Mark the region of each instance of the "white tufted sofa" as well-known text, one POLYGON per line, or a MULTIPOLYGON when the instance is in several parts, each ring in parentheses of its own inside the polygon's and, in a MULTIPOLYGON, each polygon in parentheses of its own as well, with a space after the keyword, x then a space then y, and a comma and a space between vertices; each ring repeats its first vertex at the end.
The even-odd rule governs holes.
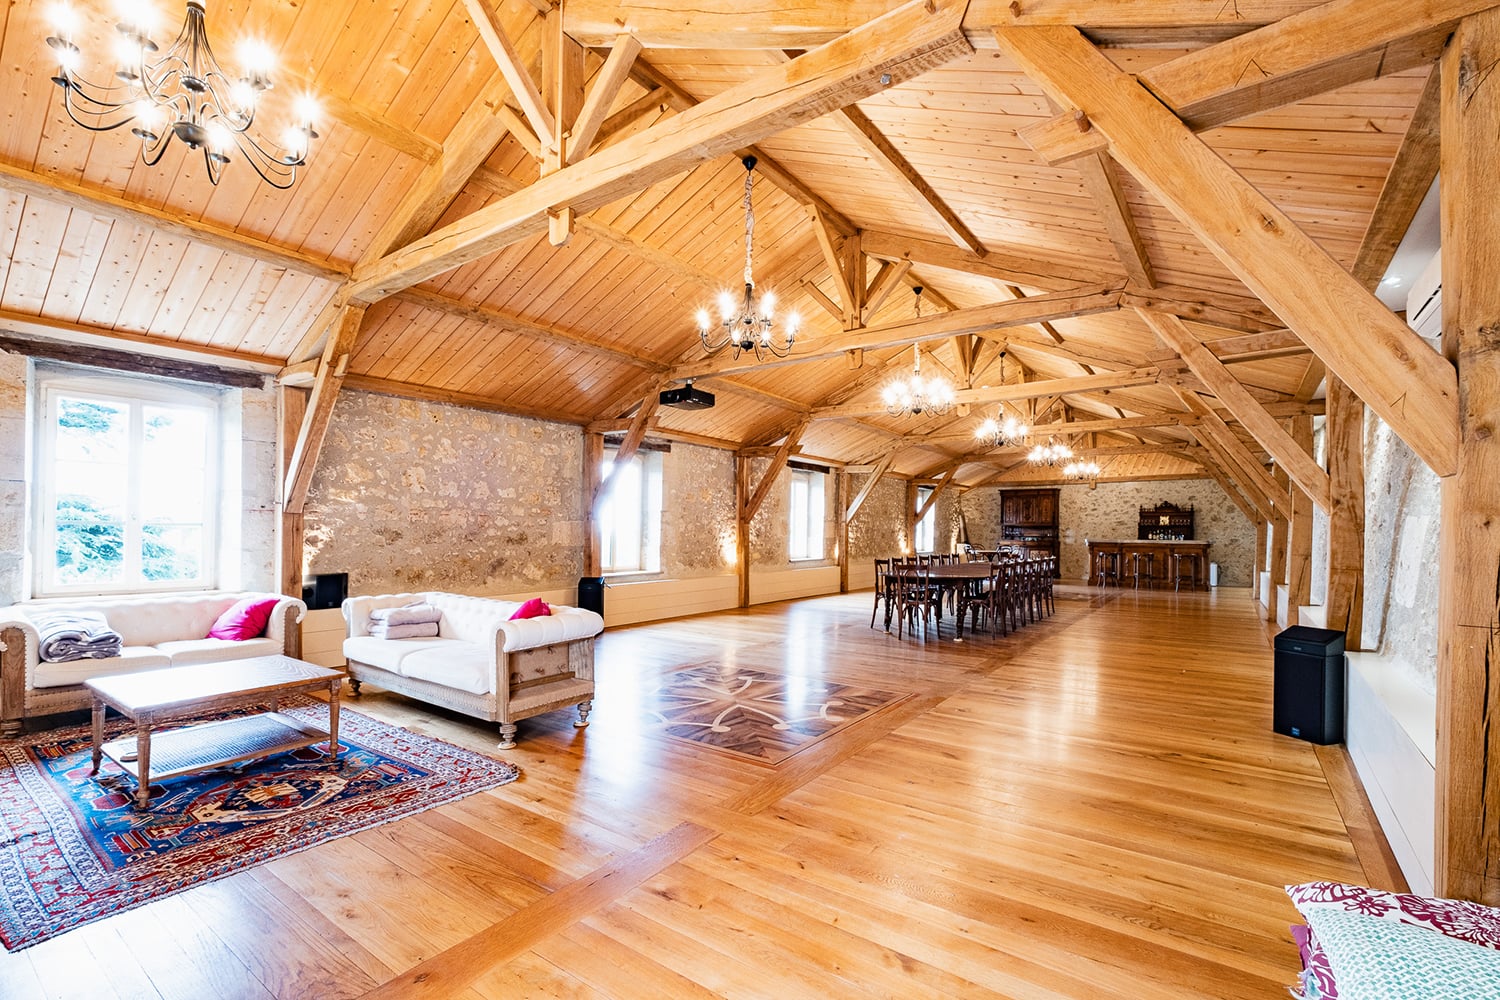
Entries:
POLYGON ((586 609, 554 605, 550 616, 510 621, 519 603, 437 592, 352 597, 342 603, 348 633, 343 648, 355 694, 364 680, 394 692, 499 724, 500 748, 513 748, 518 720, 577 704, 579 728, 586 726, 594 691, 594 639, 603 629, 603 617, 586 609), (430 603, 442 612, 439 637, 388 640, 369 635, 370 611, 406 605, 416 602, 430 603))
POLYGON ((270 654, 298 655, 301 635, 297 627, 307 609, 301 600, 268 593, 216 593, 40 601, 0 608, 0 736, 20 733, 24 719, 90 707, 92 701, 83 683, 90 678, 157 668, 215 662, 270 654), (122 656, 52 663, 39 660, 39 637, 30 616, 58 610, 99 612, 123 638, 122 656), (219 616, 232 605, 246 597, 279 597, 263 637, 241 641, 204 638, 219 616))

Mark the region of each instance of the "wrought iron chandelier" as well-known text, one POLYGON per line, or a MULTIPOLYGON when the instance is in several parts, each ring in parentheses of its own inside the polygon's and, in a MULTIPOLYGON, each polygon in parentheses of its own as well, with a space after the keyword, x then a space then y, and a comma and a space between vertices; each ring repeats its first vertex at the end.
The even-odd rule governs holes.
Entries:
POLYGON ((1073 458, 1073 452, 1068 445, 1050 437, 1046 443, 1034 445, 1028 454, 1028 461, 1033 464, 1052 466, 1056 466, 1067 462, 1073 458))
POLYGON ((754 216, 752 202, 753 171, 757 161, 754 156, 746 156, 742 161, 746 171, 744 196, 745 238, 744 294, 739 301, 728 290, 720 293, 718 303, 721 318, 716 332, 707 309, 700 309, 696 316, 700 340, 707 353, 714 354, 726 347, 732 348, 733 358, 752 351, 759 362, 771 357, 787 357, 792 350, 800 323, 800 317, 794 312, 788 314, 779 333, 776 328, 774 293, 768 291, 757 295, 752 270, 754 216))
MULTIPOLYGON (((893 416, 929 414, 934 415, 944 415, 950 411, 955 401, 954 391, 947 381, 939 377, 923 379, 920 369, 920 344, 914 344, 913 348, 914 354, 914 368, 910 377, 889 383, 883 390, 883 399, 888 413, 893 416)), ((914 286, 915 306, 915 317, 920 320, 923 286, 914 286)))
POLYGON ((262 94, 271 88, 275 57, 266 44, 247 40, 239 49, 243 72, 238 75, 221 67, 208 41, 202 0, 187 0, 183 28, 163 53, 150 37, 155 13, 147 0, 117 0, 118 14, 114 82, 100 85, 79 75, 85 56, 77 41, 80 15, 64 1, 51 7, 55 34, 45 39, 58 60, 58 74, 51 79, 63 90, 63 106, 73 122, 92 131, 108 131, 127 126, 141 142, 141 158, 149 166, 156 166, 176 138, 193 150, 202 150, 210 181, 216 185, 237 150, 267 184, 280 189, 290 188, 316 134, 312 125, 319 112, 316 100, 307 95, 293 101, 292 118, 276 142, 256 134, 257 105, 262 94))
POLYGON ((1069 462, 1063 469, 1063 473, 1066 478, 1074 480, 1092 481, 1096 479, 1101 471, 1098 463, 1087 459, 1080 459, 1069 462))
MULTIPOLYGON (((1006 413, 1004 403, 1001 402, 997 416, 985 419, 976 430, 976 438, 981 442, 993 448, 1023 444, 1031 430, 1025 423, 1014 416, 1006 413)), ((1001 375, 1001 385, 1005 384, 1004 364, 1006 352, 1002 351, 1000 355, 1001 375)))

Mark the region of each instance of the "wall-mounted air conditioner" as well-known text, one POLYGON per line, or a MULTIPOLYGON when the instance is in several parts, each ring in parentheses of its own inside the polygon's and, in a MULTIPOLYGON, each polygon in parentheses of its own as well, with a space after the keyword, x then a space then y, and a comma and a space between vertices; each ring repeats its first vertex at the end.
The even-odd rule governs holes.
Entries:
POLYGON ((1408 324, 1437 350, 1441 352, 1442 322, 1442 293, 1441 250, 1432 258, 1412 286, 1408 294, 1406 315, 1408 324))

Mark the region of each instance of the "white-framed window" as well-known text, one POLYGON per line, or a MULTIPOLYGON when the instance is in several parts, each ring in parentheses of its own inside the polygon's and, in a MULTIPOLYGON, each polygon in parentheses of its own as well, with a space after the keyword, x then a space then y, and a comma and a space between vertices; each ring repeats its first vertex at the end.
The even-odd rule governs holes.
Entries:
MULTIPOLYGON (((659 572, 662 510, 662 453, 643 450, 613 474, 618 477, 598 512, 597 521, 600 537, 601 569, 605 574, 621 573, 659 572)), ((617 451, 607 449, 600 476, 609 475, 617 451)))
POLYGON ((789 559, 794 560, 818 560, 824 558, 824 474, 807 470, 793 469, 790 474, 789 519, 789 559))
MULTIPOLYGON (((936 515, 936 504, 933 504, 915 526, 915 552, 927 554, 933 552, 936 515)), ((916 509, 919 513, 933 492, 934 487, 926 486, 919 486, 916 491, 916 509)))
POLYGON ((39 371, 35 493, 35 596, 50 596, 212 588, 217 583, 219 392, 141 379, 39 371))

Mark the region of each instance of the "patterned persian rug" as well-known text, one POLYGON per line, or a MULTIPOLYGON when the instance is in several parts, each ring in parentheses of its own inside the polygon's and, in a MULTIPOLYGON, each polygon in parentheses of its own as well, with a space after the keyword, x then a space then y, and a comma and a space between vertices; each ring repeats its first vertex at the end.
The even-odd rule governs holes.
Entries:
MULTIPOLYGON (((238 766, 188 775, 155 784, 149 810, 139 811, 130 805, 134 782, 106 757, 99 775, 91 775, 91 734, 87 726, 0 741, 0 941, 9 950, 24 948, 81 925, 234 872, 515 780, 520 772, 513 765, 394 727, 344 708, 340 720, 340 757, 330 762, 326 743, 238 766)), ((325 724, 326 706, 307 702, 281 711, 325 724)), ((127 729, 122 719, 110 725, 110 737, 127 729)))
POLYGON ((781 675, 724 664, 703 664, 664 675, 648 699, 655 702, 653 714, 661 732, 671 737, 726 752, 764 764, 776 764, 875 711, 905 699, 909 695, 859 688, 796 675, 781 675))

